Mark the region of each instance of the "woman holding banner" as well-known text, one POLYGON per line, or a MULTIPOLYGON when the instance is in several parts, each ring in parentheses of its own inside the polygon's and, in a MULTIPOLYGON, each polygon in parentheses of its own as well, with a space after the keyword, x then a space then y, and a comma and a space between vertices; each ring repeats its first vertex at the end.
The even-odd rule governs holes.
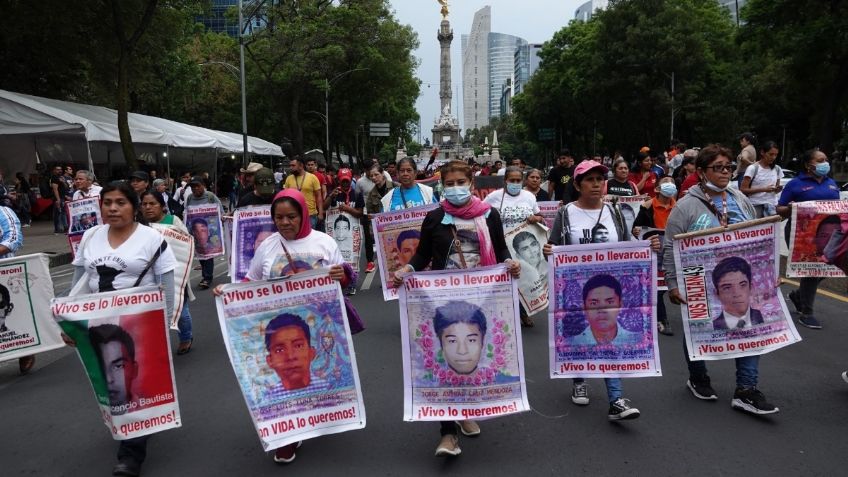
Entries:
MULTIPOLYGON (((643 203, 634 222, 634 228, 652 228, 664 230, 670 213, 676 203, 677 189, 674 179, 670 176, 665 176, 659 180, 656 189, 657 195, 653 199, 649 199, 643 203)), ((665 291, 658 291, 657 304, 658 331, 664 335, 673 336, 674 334, 668 319, 664 299, 665 291)), ((637 234, 642 237, 641 233, 637 234)))
MULTIPOLYGON (((334 280, 339 281, 343 289, 356 280, 356 274, 349 265, 345 263, 335 240, 327 234, 311 229, 305 196, 295 188, 286 188, 276 194, 271 205, 271 212, 278 233, 267 237, 256 250, 244 281, 266 280, 290 275, 318 268, 328 268, 330 277, 334 280)), ((296 456, 296 449, 300 447, 301 441, 275 449, 274 461, 281 464, 292 462, 296 456)), ((218 285, 213 290, 214 296, 220 296, 223 292, 223 285, 218 285)), ((349 315, 353 307, 346 303, 349 315)), ((359 316, 354 317, 349 316, 349 321, 357 320, 359 316)), ((352 334, 357 332, 352 325, 352 334)))
MULTIPOLYGON (((782 192, 777 204, 777 212, 783 217, 791 220, 792 203, 797 202, 825 200, 839 200, 839 188, 833 179, 829 177, 830 167, 826 154, 818 149, 814 149, 805 152, 802 158, 802 169, 797 176, 788 182, 782 192)), ((813 329, 821 329, 822 325, 814 315, 813 307, 818 285, 825 278, 819 277, 805 277, 800 279, 800 286, 798 290, 789 293, 789 297, 797 311, 801 314, 798 321, 803 326, 813 329)), ((790 243, 789 234, 791 230, 790 222, 785 225, 787 245, 790 243)))
POLYGON ((406 157, 399 160, 397 164, 398 170, 398 179, 400 186, 387 193, 382 199, 382 210, 385 212, 398 210, 435 203, 434 191, 432 187, 422 184, 416 183, 417 166, 413 157, 406 157))
MULTIPOLYGON (((166 315, 171 317, 174 303, 174 277, 175 257, 160 233, 139 222, 139 198, 133 189, 125 182, 114 182, 101 189, 101 211, 106 224, 88 230, 84 235, 74 261, 73 288, 81 280, 86 280, 91 293, 103 292, 159 284, 163 287, 166 315)), ((113 469, 113 475, 128 476, 137 476, 146 457, 146 446, 149 435, 120 441, 117 456, 118 462, 113 469)), ((63 333, 63 338, 68 346, 76 346, 75 342, 63 333)))
MULTIPOLYGON (((685 306, 687 302, 685 294, 677 282, 677 273, 673 252, 674 235, 753 220, 756 214, 753 206, 744 194, 734 188, 729 187, 733 168, 730 149, 712 143, 699 152, 696 162, 696 170, 700 180, 699 184, 690 188, 688 193, 678 201, 669 216, 666 226, 666 238, 663 249, 663 264, 671 302, 685 306)), ((736 388, 731 406, 753 414, 769 414, 778 412, 778 408, 767 401, 763 393, 757 389, 759 355, 735 358, 736 370, 736 388)), ((684 342, 684 349, 689 375, 686 385, 695 397, 702 400, 718 400, 717 396, 711 385, 705 360, 691 361, 684 342)))
MULTIPOLYGON (((608 168, 593 160, 588 160, 580 163, 575 169, 574 185, 580 196, 575 202, 565 205, 559 209, 547 243, 543 251, 546 258, 553 253, 553 245, 575 245, 588 243, 619 242, 630 240, 630 234, 620 209, 617 205, 604 203, 603 198, 608 168)), ((630 404, 630 400, 623 397, 621 378, 604 378, 609 405, 608 420, 625 420, 638 418, 641 412, 630 404)), ((583 378, 574 378, 571 399, 574 404, 585 406, 589 404, 588 386, 583 378)), ((660 247, 658 237, 651 237, 651 248, 658 252, 660 247)))
MULTIPOLYGON (((473 178, 470 166, 461 161, 451 161, 441 169, 441 182, 444 188, 444 199, 440 203, 440 207, 429 212, 422 223, 420 241, 415 254, 407 265, 395 272, 394 282, 397 287, 403 284, 403 276, 416 270, 424 270, 428 265, 434 270, 469 268, 505 263, 514 280, 520 277, 520 264, 512 260, 505 240, 500 215, 496 209, 472 195, 473 178)), ((470 420, 441 422, 441 439, 436 449, 435 456, 455 456, 461 454, 456 425, 465 436, 475 436, 481 433, 478 423, 470 420)))
MULTIPOLYGON (((504 178, 505 184, 503 188, 493 191, 485 197, 483 201, 498 210, 505 234, 516 227, 526 223, 534 224, 539 223, 544 223, 544 219, 540 212, 535 196, 530 192, 522 189, 522 169, 518 166, 510 166, 505 169, 504 178)), ((533 327, 534 323, 522 304, 520 308, 520 315, 522 326, 533 327)))
MULTIPOLYGON (((188 231, 180 218, 166 212, 166 201, 164 195, 158 192, 148 191, 143 193, 140 199, 141 210, 143 218, 149 223, 156 223, 168 226, 188 235, 188 231)), ((179 336, 178 355, 183 355, 190 352, 193 344, 192 321, 188 303, 189 297, 194 298, 191 293, 188 281, 183 292, 185 296, 178 321, 179 336)), ((188 257, 187 267, 191 266, 192 257, 188 257)))

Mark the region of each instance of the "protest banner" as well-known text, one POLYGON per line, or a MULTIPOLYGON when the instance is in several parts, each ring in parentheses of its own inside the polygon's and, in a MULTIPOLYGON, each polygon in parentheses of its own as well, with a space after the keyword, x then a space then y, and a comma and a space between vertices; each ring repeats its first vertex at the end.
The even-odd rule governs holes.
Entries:
POLYGON ((13 257, 0 260, 0 362, 55 349, 65 346, 60 335, 60 330, 53 319, 50 307, 50 301, 53 297, 53 285, 49 270, 49 257, 44 254, 34 254, 17 257, 13 257))
POLYGON ((335 239, 343 258, 354 270, 358 272, 359 268, 363 235, 360 219, 340 210, 337 206, 327 209, 325 223, 326 233, 335 239))
MULTIPOLYGON (((657 291, 667 291, 668 289, 665 277, 665 271, 663 267, 663 254, 660 252, 657 256, 657 291)), ((665 231, 661 229, 644 227, 640 227, 638 237, 641 240, 650 240, 651 237, 655 235, 659 237, 661 245, 664 241, 665 231)))
POLYGON ((530 410, 526 394, 520 319, 518 312, 516 285, 503 264, 488 267, 443 271, 417 272, 406 276, 400 292, 400 312, 404 378, 404 421, 437 421, 491 418, 530 410))
MULTIPOLYGON (((172 316, 168 317, 171 329, 178 330, 177 325, 181 311, 185 301, 186 295, 185 291, 189 280, 194 252, 194 239, 188 234, 174 227, 168 225, 157 223, 151 223, 150 226, 161 234, 174 254, 176 261, 174 272, 174 284, 175 288, 174 299, 174 307, 172 316)), ((195 299, 192 294, 191 299, 195 299)))
POLYGON ((482 200, 492 191, 500 189, 504 187, 504 176, 490 176, 478 175, 474 177, 474 188, 473 193, 482 200))
POLYGON ((675 235, 673 243, 678 286, 687 303, 681 310, 686 345, 690 360, 715 360, 762 354, 784 347, 801 340, 789 313, 780 290, 777 286, 779 274, 778 216, 693 232, 675 235))
POLYGON ((551 296, 549 307, 549 328, 550 378, 587 377, 639 377, 662 376, 659 349, 656 340, 656 255, 651 251, 649 241, 589 244, 554 247, 548 261, 551 296))
POLYGON ((163 293, 156 285, 92 294, 53 298, 51 311, 65 334, 75 341, 75 348, 89 378, 105 424, 115 440, 130 439, 182 426, 174 378, 163 293))
POLYGON ((394 272, 407 264, 415 253, 419 242, 421 225, 428 212, 438 207, 437 203, 423 206, 371 215, 379 266, 380 276, 385 301, 397 299, 397 291, 392 279, 394 272))
POLYGON ((522 304, 529 315, 548 307, 548 264, 543 255, 542 248, 547 242, 548 232, 543 225, 524 222, 506 233, 505 238, 511 257, 519 262, 521 269, 521 274, 517 282, 518 293, 522 304))
POLYGON ((226 260, 228 264, 227 271, 227 275, 231 277, 233 272, 232 263, 233 259, 232 254, 233 249, 232 245, 234 229, 233 228, 233 215, 226 215, 222 217, 222 224, 224 240, 224 249, 226 260))
POLYGON ((560 201, 540 201, 536 203, 539 206, 540 212, 544 219, 546 225, 548 229, 552 229, 555 221, 556 215, 560 207, 560 201))
POLYGON ((71 250, 72 256, 75 256, 85 231, 93 227, 104 223, 101 214, 100 201, 100 197, 91 197, 65 202, 66 214, 68 221, 68 239, 71 250))
POLYGON ((628 231, 632 231, 634 222, 639 213, 639 209, 644 202, 649 199, 648 195, 642 194, 644 195, 632 196, 626 196, 606 195, 604 199, 605 202, 613 204, 618 204, 625 222, 628 231))
POLYGON ((219 321, 230 361, 263 448, 269 450, 312 437, 364 428, 366 419, 354 349, 340 285, 330 278, 327 268, 298 273, 281 279, 224 285, 222 296, 216 298, 219 321))
POLYGON ((846 273, 825 256, 825 250, 829 242, 836 232, 843 228, 843 223, 848 223, 848 199, 839 201, 809 201, 792 204, 792 211, 790 237, 790 251, 786 269, 786 277, 845 277, 846 273))
POLYGON ((232 228, 230 271, 231 282, 239 282, 243 280, 249 269, 250 263, 256 250, 264 239, 277 233, 277 228, 272 219, 270 207, 266 205, 239 208, 235 211, 231 222, 232 228))
POLYGON ((201 205, 194 205, 186 207, 185 214, 185 222, 190 234, 195 238, 195 251, 197 259, 203 260, 224 255, 224 237, 220 209, 217 204, 203 204, 201 205))

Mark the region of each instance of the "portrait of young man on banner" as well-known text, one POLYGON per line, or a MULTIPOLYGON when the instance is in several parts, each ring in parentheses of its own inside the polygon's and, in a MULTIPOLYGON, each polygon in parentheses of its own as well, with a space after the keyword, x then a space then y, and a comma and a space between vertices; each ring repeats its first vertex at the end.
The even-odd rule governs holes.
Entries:
POLYGON ((521 301, 528 313, 532 314, 547 307, 548 303, 548 264, 543 254, 542 246, 547 242, 547 231, 539 225, 525 223, 507 233, 505 239, 512 257, 518 261, 521 267, 521 274, 518 280, 518 290, 521 301))
POLYGON ((828 259, 826 250, 832 254, 836 243, 827 248, 834 236, 843 237, 842 229, 848 229, 848 201, 810 201, 792 204, 792 214, 789 244, 790 248, 789 261, 787 265, 787 277, 840 277, 846 274, 841 268, 835 265, 835 261, 828 259))
MULTIPOLYGON (((436 208, 436 203, 424 206, 372 215, 372 229, 374 233, 380 272, 380 277, 383 290, 384 300, 392 300, 397 299, 397 289, 392 280, 394 272, 407 265, 416 252, 421 235, 420 230, 425 217, 429 211, 436 208)), ((458 233, 464 237, 465 232, 459 229, 458 233)))

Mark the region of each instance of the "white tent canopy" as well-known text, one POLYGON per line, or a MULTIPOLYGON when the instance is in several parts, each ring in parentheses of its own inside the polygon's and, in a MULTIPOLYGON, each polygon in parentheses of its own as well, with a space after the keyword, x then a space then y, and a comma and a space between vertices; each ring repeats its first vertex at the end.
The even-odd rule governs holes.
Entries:
MULTIPOLYGON (((117 111, 107 108, 38 97, 0 90, 0 135, 33 135, 60 132, 84 133, 87 142, 120 142, 117 111)), ((224 152, 239 153, 243 151, 242 135, 198 127, 165 119, 133 113, 129 113, 128 118, 133 142, 179 148, 206 149, 217 149, 224 152)), ((279 146, 258 138, 248 137, 248 152, 260 155, 284 156, 279 146)))

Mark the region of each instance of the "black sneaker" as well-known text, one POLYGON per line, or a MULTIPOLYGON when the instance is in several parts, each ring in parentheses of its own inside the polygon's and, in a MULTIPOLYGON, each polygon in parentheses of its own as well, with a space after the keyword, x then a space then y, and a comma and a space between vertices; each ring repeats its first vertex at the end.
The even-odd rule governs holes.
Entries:
POLYGON ((610 404, 608 415, 608 419, 612 421, 637 419, 640 415, 640 411, 636 407, 631 407, 629 399, 623 398, 619 398, 610 404))
POLYGON ((702 400, 717 400, 718 398, 715 392, 711 386, 709 376, 701 380, 695 380, 691 379, 687 380, 686 385, 695 397, 702 400))
POLYGON ((113 476, 136 477, 140 475, 140 470, 141 466, 133 460, 122 460, 117 463, 113 468, 112 473, 113 476))
POLYGON ((788 294, 788 296, 794 307, 798 313, 803 313, 801 307, 800 298, 797 290, 794 290, 788 294))
POLYGON ((813 329, 822 329, 821 323, 812 315, 802 314, 798 319, 799 324, 808 328, 813 329))
POLYGON ((668 336, 672 336, 675 334, 674 333, 669 322, 658 322, 657 325, 659 333, 668 336))
POLYGON ((777 407, 767 402, 763 393, 755 388, 737 388, 732 399, 731 404, 733 408, 742 410, 749 413, 760 415, 771 414, 779 412, 777 407))

